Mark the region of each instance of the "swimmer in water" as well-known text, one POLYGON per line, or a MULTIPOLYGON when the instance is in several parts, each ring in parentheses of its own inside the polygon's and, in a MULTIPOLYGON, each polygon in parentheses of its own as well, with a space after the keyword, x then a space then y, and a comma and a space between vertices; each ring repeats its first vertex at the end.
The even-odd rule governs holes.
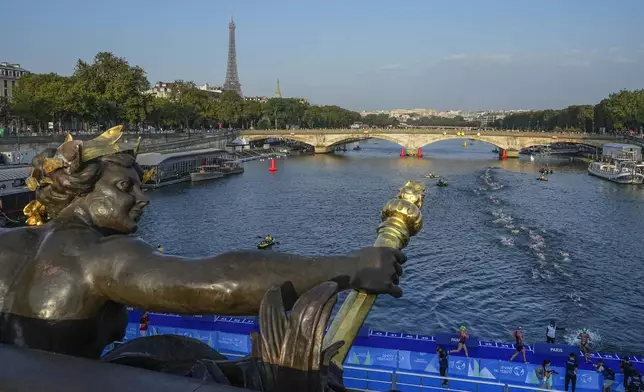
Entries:
POLYGON ((590 357, 590 348, 589 343, 591 339, 587 328, 583 328, 581 333, 577 337, 580 341, 580 349, 584 354, 586 364, 591 362, 590 357))
POLYGON ((449 354, 461 352, 459 351, 464 350, 466 357, 469 357, 468 350, 466 344, 466 342, 469 336, 467 332, 467 328, 465 326, 461 326, 457 332, 459 335, 459 342, 457 348, 457 349, 449 351, 449 354))

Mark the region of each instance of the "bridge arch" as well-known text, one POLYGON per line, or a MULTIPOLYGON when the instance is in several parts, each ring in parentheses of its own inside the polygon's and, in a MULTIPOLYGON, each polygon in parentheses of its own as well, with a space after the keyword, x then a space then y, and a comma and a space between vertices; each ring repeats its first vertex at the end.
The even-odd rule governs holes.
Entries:
POLYGON ((454 135, 440 135, 443 137, 438 137, 431 140, 426 140, 426 144, 422 144, 422 141, 412 147, 419 148, 423 148, 429 145, 449 140, 461 140, 468 141, 473 140, 479 142, 483 142, 491 145, 500 149, 510 149, 509 143, 504 142, 496 137, 491 137, 471 135, 460 136, 454 135))
POLYGON ((254 142, 262 140, 271 139, 280 139, 285 140, 294 141, 306 144, 312 147, 316 147, 314 143, 309 137, 302 135, 303 136, 293 135, 276 134, 274 135, 259 135, 241 136, 249 142, 254 142))

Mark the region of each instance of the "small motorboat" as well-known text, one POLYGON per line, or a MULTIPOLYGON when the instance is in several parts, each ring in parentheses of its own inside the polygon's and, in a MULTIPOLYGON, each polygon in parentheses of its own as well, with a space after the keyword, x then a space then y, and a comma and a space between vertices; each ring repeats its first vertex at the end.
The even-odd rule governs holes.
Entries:
POLYGON ((265 240, 257 244, 257 248, 260 249, 264 249, 269 248, 276 244, 276 242, 273 238, 271 241, 265 241, 265 240))
POLYGON ((548 178, 544 175, 542 175, 536 178, 538 179, 536 180, 543 181, 547 182, 548 180, 548 178))
POLYGON ((437 186, 444 187, 448 186, 448 181, 442 178, 438 180, 436 184, 437 186))
POLYGON ((240 174, 244 172, 244 168, 239 161, 227 161, 222 164, 221 169, 220 169, 223 175, 225 175, 240 174))
POLYGON ((361 147, 358 145, 354 147, 353 150, 359 151, 360 149, 361 151, 361 147))
POLYGON ((553 171, 550 169, 546 168, 542 168, 538 171, 542 174, 553 174, 553 171))
POLYGON ((215 179, 223 177, 225 175, 221 172, 221 168, 217 165, 205 165, 200 167, 198 171, 190 173, 190 177, 192 182, 196 182, 215 179))
POLYGON ((429 174, 425 174, 424 177, 427 178, 433 179, 434 178, 440 178, 440 176, 436 174, 432 173, 427 173, 429 174))

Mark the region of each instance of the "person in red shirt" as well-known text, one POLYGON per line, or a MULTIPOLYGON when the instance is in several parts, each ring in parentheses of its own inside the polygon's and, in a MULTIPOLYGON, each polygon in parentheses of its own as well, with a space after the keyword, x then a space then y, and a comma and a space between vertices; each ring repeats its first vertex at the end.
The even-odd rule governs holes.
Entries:
POLYGON ((141 317, 139 323, 139 328, 141 337, 142 336, 147 336, 147 333, 149 325, 149 316, 147 310, 141 317))
POLYGON ((528 362, 526 358, 526 350, 524 346, 523 330, 521 326, 518 326, 516 330, 515 330, 513 334, 515 338, 516 341, 515 346, 516 351, 511 357, 509 361, 515 360, 513 359, 520 353, 522 353, 523 359, 525 363, 529 363, 528 362))

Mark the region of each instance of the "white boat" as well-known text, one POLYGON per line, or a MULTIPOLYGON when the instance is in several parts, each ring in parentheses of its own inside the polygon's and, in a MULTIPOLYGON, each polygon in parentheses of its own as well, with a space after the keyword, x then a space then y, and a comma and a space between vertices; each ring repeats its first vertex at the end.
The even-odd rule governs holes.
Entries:
POLYGON ((190 177, 192 182, 196 182, 215 179, 223 177, 224 175, 222 172, 220 167, 216 165, 205 165, 201 166, 197 172, 191 172, 190 177))
POLYGON ((611 162, 591 162, 588 168, 589 174, 614 182, 624 184, 634 184, 638 185, 644 183, 644 163, 640 162, 632 161, 615 160, 611 162))

